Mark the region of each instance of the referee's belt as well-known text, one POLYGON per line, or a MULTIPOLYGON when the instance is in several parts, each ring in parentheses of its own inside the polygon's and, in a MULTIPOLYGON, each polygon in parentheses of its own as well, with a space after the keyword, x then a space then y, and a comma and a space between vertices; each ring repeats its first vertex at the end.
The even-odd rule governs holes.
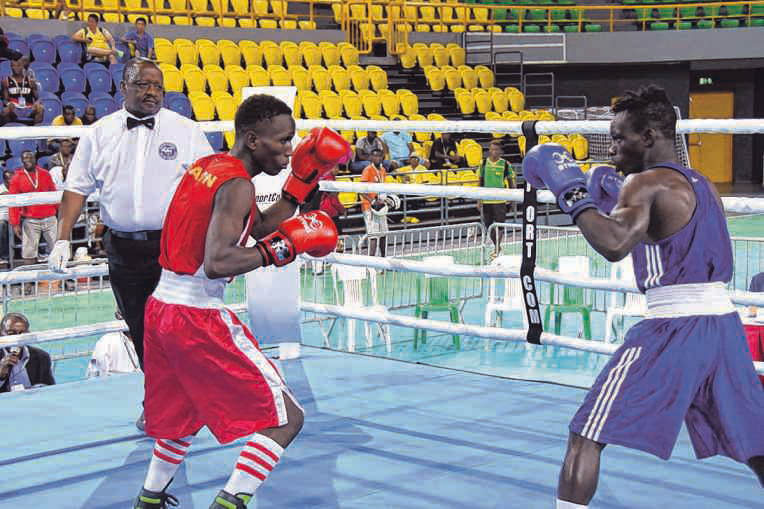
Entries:
POLYGON ((109 229, 109 232, 114 236, 119 238, 126 239, 144 241, 157 241, 161 239, 162 230, 147 230, 131 232, 117 231, 119 230, 109 229))

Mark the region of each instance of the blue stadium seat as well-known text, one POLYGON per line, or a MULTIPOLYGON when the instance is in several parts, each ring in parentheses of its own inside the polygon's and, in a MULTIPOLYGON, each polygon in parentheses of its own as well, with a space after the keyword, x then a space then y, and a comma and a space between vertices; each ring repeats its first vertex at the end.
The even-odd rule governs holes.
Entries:
POLYGON ((123 53, 121 58, 117 58, 117 62, 123 64, 127 62, 131 57, 130 48, 128 44, 120 41, 116 41, 116 49, 122 51, 123 53))
POLYGON ((48 163, 50 158, 50 156, 43 156, 39 157, 37 162, 38 166, 39 166, 44 169, 47 168, 48 163))
POLYGON ((91 93, 110 93, 112 82, 110 72, 102 65, 98 63, 89 63, 84 66, 85 75, 90 86, 91 93))
POLYGON ((48 40, 52 42, 53 42, 51 38, 48 36, 42 33, 30 33, 32 34, 28 34, 26 38, 27 42, 30 46, 30 49, 33 42, 39 40, 48 40))
POLYGON ((96 110, 96 117, 99 119, 118 110, 118 107, 111 95, 101 93, 89 95, 90 104, 94 106, 96 110))
POLYGON ((83 47, 80 43, 78 43, 68 40, 57 45, 57 50, 61 63, 71 63, 78 64, 82 61, 83 47))
POLYGON ((71 105, 75 107, 77 117, 81 117, 84 113, 89 103, 88 99, 81 93, 71 92, 63 92, 61 96, 61 101, 62 105, 71 105))
POLYGON ((113 97, 115 99, 114 100, 118 107, 118 110, 122 108, 124 102, 124 98, 118 88, 113 97))
POLYGON ((8 169, 14 171, 22 166, 22 162, 20 157, 16 156, 13 156, 7 160, 5 165, 7 170, 8 169))
POLYGON ((123 63, 118 63, 114 64, 110 64, 109 71, 111 75, 112 81, 116 90, 119 91, 124 65, 123 63))
POLYGON ((53 96, 45 96, 40 99, 45 108, 43 120, 43 124, 49 125, 55 117, 62 114, 62 106, 61 102, 57 97, 53 96))
POLYGON ((84 93, 85 89, 86 79, 83 69, 79 67, 79 65, 72 63, 62 63, 58 65, 59 76, 62 84, 65 91, 68 91, 84 93))
POLYGON ((55 35, 52 39, 56 48, 60 45, 65 42, 73 42, 70 36, 64 34, 55 35))
POLYGON ((192 118, 193 112, 190 102, 187 96, 182 93, 176 92, 168 92, 165 96, 165 104, 167 108, 188 118, 192 118))
POLYGON ((58 72, 51 64, 35 61, 30 64, 30 68, 35 72, 36 78, 41 85, 42 91, 56 93, 60 88, 60 84, 58 72))
MULTIPOLYGON (((27 150, 36 151, 36 140, 32 139, 20 140, 22 139, 15 139, 13 140, 9 139, 7 141, 10 152, 12 156, 16 156, 20 158, 22 152, 27 150)), ((17 123, 10 123, 5 125, 6 127, 17 126, 21 127, 26 125, 17 123)))
POLYGON ((223 151, 224 139, 223 133, 219 132, 208 132, 205 133, 210 144, 213 149, 217 152, 223 151))
POLYGON ((11 75, 11 67, 10 60, 2 60, 4 61, 0 61, 0 78, 3 77, 11 75))
POLYGON ((21 36, 15 35, 12 38, 9 34, 8 39, 9 43, 9 47, 16 50, 20 52, 25 56, 29 57, 30 53, 30 49, 25 38, 21 36))
POLYGON ((56 50, 55 46, 51 40, 46 38, 47 39, 37 39, 29 42, 31 51, 34 58, 35 62, 43 62, 51 64, 55 63, 56 59, 56 50))

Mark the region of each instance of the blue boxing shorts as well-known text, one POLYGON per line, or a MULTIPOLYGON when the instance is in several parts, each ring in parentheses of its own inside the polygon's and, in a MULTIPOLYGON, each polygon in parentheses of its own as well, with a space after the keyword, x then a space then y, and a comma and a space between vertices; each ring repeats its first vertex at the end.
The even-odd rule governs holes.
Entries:
POLYGON ((743 463, 751 457, 764 454, 764 394, 758 381, 745 338, 741 321, 737 312, 715 315, 696 315, 667 318, 647 318, 629 330, 622 345, 603 369, 570 424, 570 431, 597 442, 620 445, 650 453, 665 460, 669 459, 684 419, 698 459, 721 454, 743 463))

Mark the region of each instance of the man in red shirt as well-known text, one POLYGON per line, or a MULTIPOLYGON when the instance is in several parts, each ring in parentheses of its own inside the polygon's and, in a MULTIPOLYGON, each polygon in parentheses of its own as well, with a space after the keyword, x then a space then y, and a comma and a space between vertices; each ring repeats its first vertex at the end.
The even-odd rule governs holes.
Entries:
MULTIPOLYGON (((37 262, 40 235, 43 235, 50 249, 55 243, 57 228, 57 205, 47 204, 9 208, 9 221, 16 236, 22 238, 22 256, 25 264, 32 264, 37 262)), ((38 166, 35 152, 25 150, 22 154, 22 167, 18 169, 10 182, 9 189, 9 194, 56 191, 56 186, 49 172, 38 166)))
POLYGON ((224 286, 235 276, 267 265, 282 266, 292 262, 300 252, 322 257, 334 250, 338 235, 330 217, 318 210, 294 217, 295 210, 316 191, 319 176, 352 156, 351 147, 339 134, 327 128, 314 128, 292 152, 291 141, 296 131, 290 107, 270 95, 252 95, 241 104, 235 116, 235 144, 229 154, 210 155, 197 160, 183 175, 168 209, 162 229, 160 263, 163 269, 158 286, 146 304, 144 346, 146 434, 157 439, 146 479, 134 507, 138 509, 160 509, 177 504, 177 499, 165 492, 198 431, 206 425, 221 444, 248 437, 227 484, 214 499, 210 509, 244 509, 303 425, 303 412, 274 365, 261 351, 250 331, 223 302, 224 286), (281 199, 263 212, 258 209, 252 177, 262 172, 277 176, 292 158, 292 170, 283 187, 281 199), (258 241, 253 247, 244 247, 249 235, 258 241))

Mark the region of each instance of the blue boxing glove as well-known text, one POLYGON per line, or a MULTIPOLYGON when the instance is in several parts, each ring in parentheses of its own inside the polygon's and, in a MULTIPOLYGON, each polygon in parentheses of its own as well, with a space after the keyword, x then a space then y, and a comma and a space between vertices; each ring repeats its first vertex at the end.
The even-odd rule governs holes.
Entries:
POLYGON ((608 166, 599 166, 592 169, 586 174, 587 182, 587 188, 592 198, 601 212, 609 214, 615 206, 618 200, 619 193, 624 181, 624 177, 617 173, 614 167, 608 166))
POLYGON ((535 146, 526 154, 522 165, 524 177, 532 186, 539 188, 548 188, 555 196, 561 210, 570 215, 574 222, 576 218, 580 213, 589 208, 596 208, 596 204, 592 199, 586 185, 586 180, 583 173, 577 163, 565 148, 558 144, 544 144, 535 146))

